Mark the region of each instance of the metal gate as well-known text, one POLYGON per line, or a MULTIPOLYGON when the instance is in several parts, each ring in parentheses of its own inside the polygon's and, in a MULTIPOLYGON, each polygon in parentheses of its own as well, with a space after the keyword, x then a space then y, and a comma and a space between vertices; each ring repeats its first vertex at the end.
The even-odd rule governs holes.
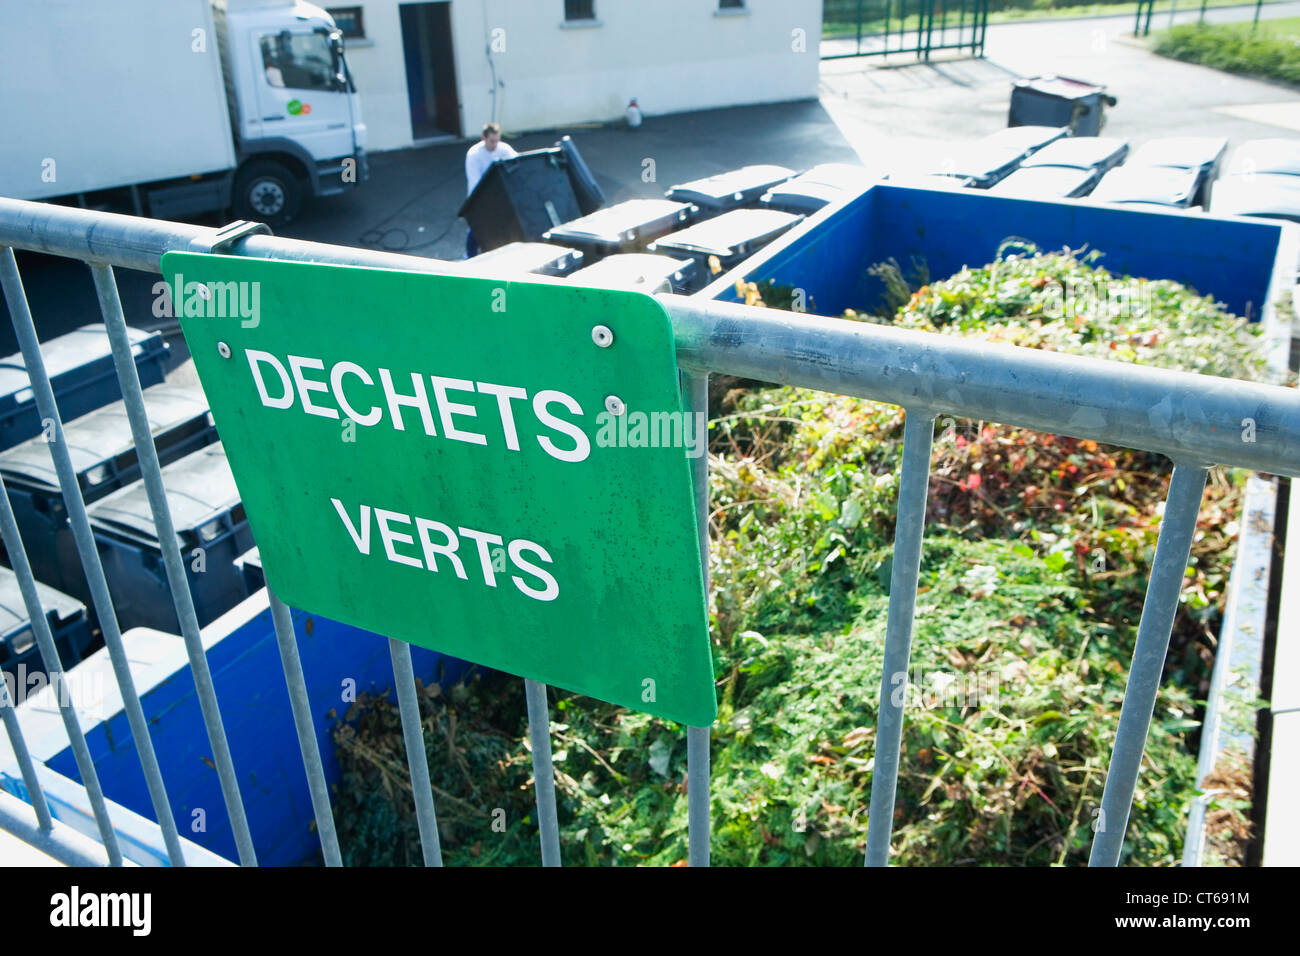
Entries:
POLYGON ((932 51, 941 50, 967 51, 973 56, 983 56, 989 4, 987 0, 824 0, 822 34, 820 48, 822 60, 861 56, 915 53, 918 59, 928 60, 932 51))

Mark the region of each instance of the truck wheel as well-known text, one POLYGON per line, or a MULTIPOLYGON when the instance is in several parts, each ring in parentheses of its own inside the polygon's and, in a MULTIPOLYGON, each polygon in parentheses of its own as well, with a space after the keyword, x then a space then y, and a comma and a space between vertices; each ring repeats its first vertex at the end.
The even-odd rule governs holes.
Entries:
POLYGON ((235 214, 238 218, 262 222, 275 226, 283 225, 295 218, 301 207, 303 189, 297 177, 283 165, 271 160, 257 160, 247 164, 236 176, 234 188, 234 200, 235 214))

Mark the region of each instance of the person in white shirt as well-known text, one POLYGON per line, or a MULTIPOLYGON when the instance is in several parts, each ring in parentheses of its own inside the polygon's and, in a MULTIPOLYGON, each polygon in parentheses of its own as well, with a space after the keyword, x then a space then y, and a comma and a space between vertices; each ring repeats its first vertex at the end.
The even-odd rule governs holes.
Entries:
MULTIPOLYGON (((488 169, 494 162, 515 157, 517 153, 510 145, 501 141, 501 126, 494 122, 490 122, 483 125, 481 141, 473 145, 466 153, 465 166, 467 185, 467 196, 472 192, 488 169)), ((466 248, 466 258, 479 254, 479 248, 472 231, 467 231, 466 248)))

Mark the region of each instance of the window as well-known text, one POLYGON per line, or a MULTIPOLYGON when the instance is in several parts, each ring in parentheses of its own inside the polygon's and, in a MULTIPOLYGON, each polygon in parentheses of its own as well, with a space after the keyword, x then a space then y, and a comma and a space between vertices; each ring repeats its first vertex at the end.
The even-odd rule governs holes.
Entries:
POLYGON ((360 39, 365 38, 362 10, 360 6, 327 8, 327 11, 332 17, 345 38, 360 39))
POLYGON ((572 21, 595 20, 594 0, 565 0, 564 7, 565 21, 572 21))
POLYGON ((259 39, 267 82, 273 87, 297 89, 331 90, 336 88, 336 73, 334 55, 327 36, 323 33, 295 34, 284 32, 264 35, 259 39))

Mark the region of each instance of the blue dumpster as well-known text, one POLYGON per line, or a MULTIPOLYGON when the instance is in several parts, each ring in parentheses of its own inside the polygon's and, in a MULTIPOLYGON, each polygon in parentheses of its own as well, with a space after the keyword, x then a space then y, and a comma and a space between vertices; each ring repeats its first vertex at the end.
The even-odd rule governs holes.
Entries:
MULTIPOLYGON (((415 673, 426 681, 431 678, 444 686, 458 681, 475 665, 467 661, 424 648, 412 645, 411 650, 415 673)), ((249 597, 266 587, 266 578, 258 549, 254 547, 237 558, 235 563, 241 572, 249 597)), ((371 632, 328 620, 329 627, 372 640, 378 637, 371 632)), ((326 619, 316 618, 318 625, 313 625, 311 633, 319 626, 326 623, 326 619)), ((480 672, 487 674, 497 672, 484 668, 479 668, 480 672)))
MULTIPOLYGON (((25 679, 36 673, 44 674, 45 670, 27 609, 22 597, 16 574, 7 567, 0 567, 0 668, 20 683, 24 694, 31 688, 25 679)), ((81 660, 92 642, 92 631, 85 605, 71 596, 37 582, 38 595, 64 668, 71 668, 81 660)))
MULTIPOLYGON (((247 593, 235 559, 253 546, 252 537, 222 445, 218 442, 165 466, 162 475, 184 565, 200 625, 207 624, 242 600, 247 593)), ((159 541, 143 482, 138 481, 111 494, 87 509, 122 630, 142 626, 178 634, 180 630, 171 598, 159 541)))
MULTIPOLYGON (((104 324, 92 324, 42 343, 41 352, 62 419, 66 422, 121 398, 106 330, 104 324)), ((42 421, 36 405, 22 353, 0 358, 0 451, 42 432, 42 421)), ((146 387, 163 381, 168 348, 160 333, 127 329, 141 384, 146 387)))
MULTIPOLYGON (((91 598, 67 518, 66 507, 48 445, 40 435, 0 454, 0 468, 35 578, 89 604, 91 598)), ((140 471, 124 402, 119 401, 66 424, 63 433, 84 500, 89 505, 139 478, 140 471)), ((161 464, 166 464, 217 440, 205 397, 198 386, 171 385, 163 383, 144 390, 145 409, 161 464)))

